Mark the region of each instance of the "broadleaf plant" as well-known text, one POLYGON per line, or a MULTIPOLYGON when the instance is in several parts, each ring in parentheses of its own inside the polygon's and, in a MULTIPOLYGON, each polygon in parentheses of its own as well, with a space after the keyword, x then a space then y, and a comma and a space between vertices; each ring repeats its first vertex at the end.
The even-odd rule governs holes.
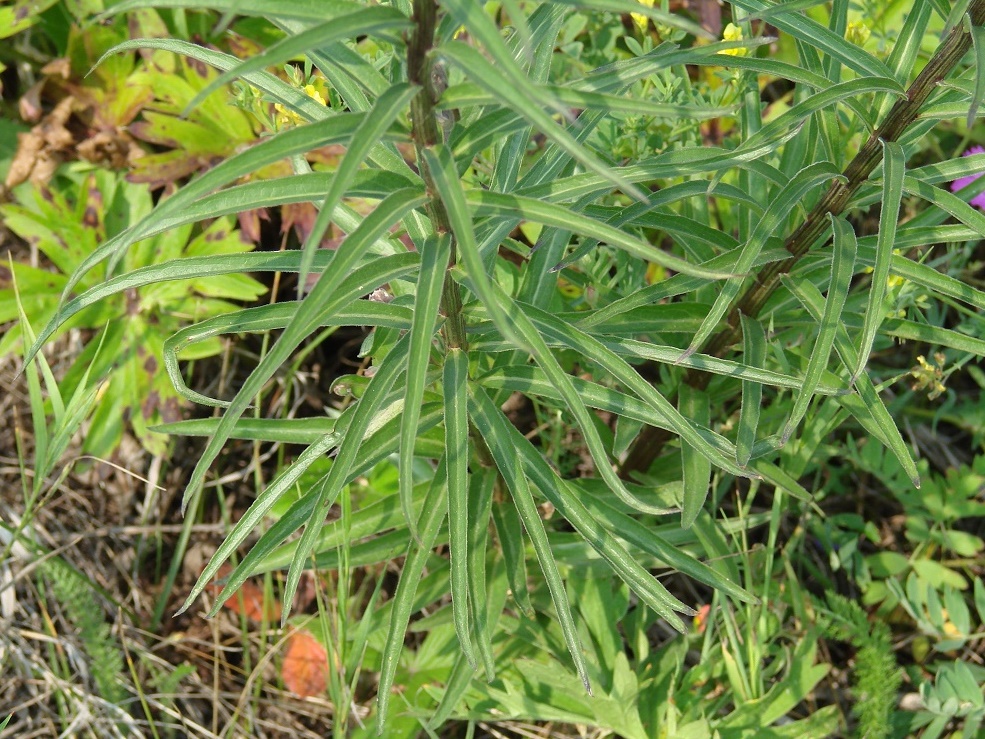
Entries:
MULTIPOLYGON (((882 281, 892 276, 910 280, 927 295, 983 307, 985 294, 924 264, 918 250, 953 240, 952 215, 964 238, 985 238, 985 219, 962 198, 985 188, 985 178, 955 196, 937 186, 983 166, 974 156, 908 170, 907 154, 948 112, 962 119, 978 94, 974 67, 963 66, 974 28, 985 22, 985 0, 972 0, 925 65, 913 47, 932 17, 925 7, 886 60, 843 38, 848 2, 833 2, 826 26, 800 9, 756 0, 732 2, 732 16, 747 38, 698 46, 628 42, 623 60, 575 75, 552 64, 564 23, 574 12, 640 12, 676 40, 698 28, 688 19, 630 1, 507 3, 498 8, 465 0, 396 0, 368 10, 366 2, 197 2, 195 6, 265 17, 285 39, 256 61, 224 65, 221 80, 264 79, 259 64, 302 56, 328 80, 341 105, 314 109, 297 96, 276 100, 308 123, 278 131, 187 184, 138 223, 92 251, 65 286, 65 301, 34 350, 78 310, 139 280, 226 274, 234 265, 172 259, 166 269, 72 294, 104 260, 120 260, 138 240, 206 217, 293 202, 313 202, 323 210, 306 248, 242 261, 240 268, 291 271, 317 276, 296 302, 243 310, 185 330, 169 344, 168 369, 177 374, 176 348, 225 333, 283 330, 232 399, 194 398, 224 407, 185 492, 196 495, 229 438, 298 439, 309 445, 260 495, 206 568, 182 607, 189 608, 221 566, 279 502, 283 511, 233 570, 212 612, 252 573, 288 566, 286 603, 291 602, 303 568, 338 563, 337 547, 364 564, 404 556, 381 659, 377 726, 384 727, 407 625, 422 603, 417 589, 435 544, 447 544, 449 583, 435 598, 450 594, 454 624, 466 662, 493 675, 482 560, 470 549, 494 530, 519 611, 529 612, 526 578, 540 571, 576 672, 590 690, 578 625, 565 584, 564 554, 556 551, 538 506, 546 502, 651 611, 681 632, 693 611, 640 564, 654 559, 739 602, 756 600, 733 580, 661 537, 656 522, 671 516, 706 543, 722 493, 737 479, 809 502, 800 480, 805 466, 789 450, 820 433, 812 411, 861 427, 889 449, 914 485, 918 471, 868 362, 896 340, 925 342, 958 354, 985 356, 985 341, 887 309, 882 281), (356 402, 323 424, 246 424, 243 413, 300 346, 323 327, 355 324, 377 330, 356 402), (400 461, 400 489, 386 507, 356 510, 344 531, 324 519, 349 482, 392 454, 400 461), (582 473, 561 469, 557 453, 503 408, 514 394, 561 417, 578 444, 582 473), (610 138, 635 100, 650 132, 677 130, 630 162, 613 155, 628 148, 610 138), (330 143, 347 147, 335 177, 311 172, 303 154, 330 143), (657 108, 643 89, 679 90, 690 65, 718 76, 657 108), (792 89, 789 110, 767 110, 759 93, 762 77, 786 80, 792 89), (257 169, 288 159, 295 176, 261 183, 231 184, 257 169), (296 498, 284 498, 303 473, 329 452, 332 466, 296 498), (314 249, 330 222, 348 235, 332 253, 314 249), (903 194, 925 201, 918 215, 897 226, 903 194), (870 235, 853 215, 879 205, 880 227, 870 235), (723 120, 720 140, 707 141, 701 119, 723 120), (794 51, 797 65, 769 57, 772 42, 794 51), (360 52, 369 39, 388 63, 371 64, 360 52), (372 303, 363 298, 382 286, 398 299, 372 303), (377 203, 365 216, 346 203, 356 197, 377 203), (860 319, 866 279, 880 282, 860 319), (780 40, 769 38, 757 16, 767 15, 780 40), (407 167, 396 145, 414 149, 414 167, 407 167), (489 483, 489 503, 472 500, 489 483)), ((129 0, 111 9, 187 7, 187 0, 129 0)))

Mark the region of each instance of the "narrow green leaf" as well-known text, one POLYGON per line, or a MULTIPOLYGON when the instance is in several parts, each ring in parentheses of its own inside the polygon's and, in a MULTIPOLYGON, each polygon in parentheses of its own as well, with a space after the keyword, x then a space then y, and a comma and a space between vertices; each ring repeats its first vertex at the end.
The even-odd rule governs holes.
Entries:
MULTIPOLYGON (((543 85, 538 88, 565 105, 575 109, 596 109, 611 113, 622 113, 653 116, 658 118, 703 120, 732 115, 736 111, 734 106, 720 107, 666 103, 589 91, 555 85, 543 85)), ((472 106, 493 106, 498 98, 474 83, 465 83, 449 87, 442 95, 438 109, 460 109, 472 106)))
MULTIPOLYGON (((780 30, 788 33, 812 47, 820 50, 843 63, 863 77, 878 77, 891 78, 892 74, 885 64, 814 20, 799 14, 776 14, 770 22, 780 30)), ((735 0, 736 5, 753 14, 769 10, 775 6, 763 0, 735 0)))
MULTIPOLYGON (((299 128, 286 130, 226 160, 182 188, 174 195, 156 206, 153 212, 138 223, 105 242, 82 261, 68 281, 64 290, 65 297, 92 268, 109 257, 118 255, 135 243, 159 231, 158 226, 204 195, 242 176, 249 174, 266 165, 332 143, 343 143, 349 139, 364 116, 355 114, 342 114, 299 128)), ((59 325, 57 315, 39 336, 31 352, 31 357, 44 344, 59 325)))
POLYGON ((538 511, 516 450, 510 440, 510 426, 500 411, 495 407, 481 388, 469 386, 469 404, 470 414, 483 437, 511 496, 538 559, 554 604, 565 641, 586 691, 591 695, 591 687, 581 642, 561 576, 549 544, 543 522, 538 511))
POLYGON ((480 468, 469 480, 468 506, 469 536, 468 551, 469 561, 469 599, 472 605, 472 614, 479 655, 488 683, 495 679, 495 661, 492 653, 486 566, 488 547, 489 524, 493 500, 493 493, 497 477, 495 470, 491 468, 480 468))
MULTIPOLYGON (((692 525, 703 507, 709 491, 711 479, 711 462, 706 456, 686 442, 682 442, 681 447, 684 485, 681 516, 681 525, 685 530, 692 525)), ((681 414, 694 424, 705 427, 710 427, 710 402, 707 394, 682 382, 679 391, 679 403, 681 414)))
POLYGON ((468 596, 470 579, 468 549, 469 452, 467 402, 468 356, 461 348, 450 348, 445 358, 443 377, 443 390, 445 402, 445 454, 448 476, 449 553, 451 564, 451 585, 453 618, 460 645, 473 671, 477 665, 470 635, 469 602, 468 596))
POLYGON ((447 493, 447 480, 445 459, 441 459, 427 494, 417 527, 421 544, 411 541, 394 596, 387 636, 382 656, 377 697, 377 735, 381 735, 385 727, 389 712, 389 705, 394 682, 418 586, 447 510, 445 498, 447 493))
MULTIPOLYGON (((748 274, 767 240, 786 222, 796 205, 805 195, 832 178, 841 177, 841 173, 829 162, 817 162, 806 167, 797 173, 770 204, 765 214, 760 218, 752 235, 747 243, 741 247, 742 251, 736 263, 736 271, 741 275, 748 274)), ((717 328, 719 323, 731 307, 742 287, 743 279, 731 279, 724 284, 700 329, 691 340, 687 354, 697 352, 717 328)))
POLYGON ((785 444, 805 415, 814 395, 814 390, 827 364, 838 329, 854 270, 855 257, 857 250, 856 238, 851 226, 844 220, 830 216, 833 232, 833 255, 830 281, 817 336, 805 374, 804 387, 795 399, 787 422, 781 434, 781 444, 785 444))
POLYGON ((468 193, 467 200, 474 208, 475 216, 507 216, 573 231, 613 245, 635 256, 654 262, 680 273, 712 279, 734 276, 734 272, 728 273, 693 264, 663 251, 619 229, 575 212, 564 206, 516 195, 496 193, 483 190, 473 190, 468 193))
POLYGON ((618 540, 612 531, 606 528, 581 502, 580 495, 558 476, 529 441, 512 426, 481 389, 475 388, 470 391, 470 411, 480 429, 505 439, 505 448, 519 454, 525 470, 542 494, 554 505, 556 509, 609 564, 615 573, 629 585, 646 604, 678 630, 684 633, 685 627, 675 611, 693 615, 694 611, 674 597, 637 561, 618 540))
POLYGON ((395 223, 413 208, 423 205, 425 197, 415 190, 402 190, 394 193, 380 203, 374 211, 368 215, 357 230, 351 233, 339 248, 307 297, 300 305, 293 321, 284 331, 243 384, 224 415, 215 435, 209 442, 198 461, 186 489, 186 497, 203 483, 207 471, 228 438, 228 434, 238 418, 262 389, 267 381, 288 358, 291 354, 332 311, 348 302, 346 296, 338 297, 337 287, 369 249, 395 223))
MULTIPOLYGON (((854 379, 859 402, 853 402, 853 395, 844 396, 839 401, 893 453, 915 486, 920 487, 919 473, 895 422, 879 396, 868 374, 864 372, 854 379)), ((825 302, 818 289, 808 281, 794 281, 784 276, 783 283, 797 298, 815 321, 821 321, 825 302)), ((857 353, 843 326, 837 326, 835 346, 844 365, 850 369, 856 367, 858 360, 857 353)))
MULTIPOLYGON (((907 84, 911 76, 920 53, 932 11, 931 3, 914 3, 907 14, 886 63, 901 84, 907 84)), ((893 102, 891 96, 883 96, 878 107, 878 120, 882 120, 889 111, 893 102)))
POLYGON ((493 505, 492 512, 498 539, 502 551, 511 590, 515 603, 522 613, 530 619, 535 615, 529 597, 527 573, 522 536, 521 523, 515 508, 497 500, 493 505))
MULTIPOLYGON (((736 438, 737 462, 742 467, 748 466, 756 440, 762 400, 762 385, 743 379, 742 388, 742 400, 736 438)), ((740 314, 743 336, 743 359, 753 367, 762 368, 765 364, 767 349, 765 332, 760 322, 754 318, 740 314)))
MULTIPOLYGON (((491 93, 504 105, 513 110, 547 136, 569 155, 585 167, 624 192, 640 200, 646 199, 644 193, 636 186, 620 176, 616 170, 608 166, 575 139, 567 130, 556 123, 550 114, 541 109, 545 102, 558 110, 567 110, 559 101, 553 101, 547 92, 532 85, 508 54, 505 60, 497 59, 498 66, 494 66, 477 50, 461 42, 453 41, 440 47, 438 53, 444 58, 458 66, 465 74, 491 93)), ((485 16, 485 11, 470 0, 448 0, 448 5, 472 8, 468 13, 485 16)), ((469 20, 465 24, 470 31, 476 30, 469 20)), ((497 43, 503 45, 497 29, 495 36, 497 43)))
MULTIPOLYGON (((229 531, 201 574, 176 615, 182 614, 194 602, 227 560, 259 525, 276 502, 287 493, 310 466, 338 444, 341 436, 335 433, 328 433, 313 443, 301 454, 272 482, 260 493, 247 510, 229 531)), ((222 606, 239 588, 251 573, 238 567, 231 575, 213 604, 209 617, 215 616, 222 606)))
MULTIPOLYGON (((230 407, 230 402, 212 398, 194 391, 186 385, 180 371, 178 354, 196 343, 221 334, 269 331, 287 327, 296 321, 300 303, 281 303, 257 307, 220 315, 178 330, 165 341, 162 351, 164 367, 179 394, 188 400, 212 407, 230 407)), ((402 329, 408 326, 408 311, 395 306, 377 304, 357 299, 362 295, 411 272, 418 260, 416 255, 404 254, 377 260, 353 271, 351 275, 339 284, 333 299, 340 307, 332 313, 327 313, 314 328, 328 325, 345 326, 389 325, 394 328, 402 329)))
MULTIPOLYGON (((310 445, 334 430, 336 420, 326 417, 313 417, 311 418, 242 418, 237 421, 230 438, 268 442, 310 445)), ((205 418, 203 419, 191 419, 151 426, 150 430, 166 434, 188 436, 212 436, 219 422, 220 418, 205 418)))
POLYGON ((438 313, 441 295, 451 251, 451 240, 448 234, 429 238, 421 247, 422 259, 413 314, 410 336, 405 393, 405 410, 401 420, 401 432, 399 458, 399 486, 400 496, 412 533, 416 538, 415 518, 410 515, 413 492, 413 464, 415 439, 417 434, 420 409, 430 362, 432 340, 439 318, 438 313))
POLYGON ((977 116, 978 110, 985 95, 985 29, 972 23, 969 15, 965 15, 966 30, 971 33, 975 63, 972 67, 975 71, 975 84, 966 119, 966 124, 969 129, 973 127, 977 116))
POLYGON ((221 12, 269 18, 285 17, 323 22, 328 17, 333 17, 360 9, 361 4, 352 0, 293 0, 289 3, 285 3, 280 0, 208 0, 204 3, 193 0, 124 0, 107 8, 105 15, 114 15, 142 8, 183 8, 197 10, 208 8, 221 12))
POLYGON ((875 337, 886 313, 883 305, 893 252, 896 247, 896 236, 906 165, 905 155, 901 146, 894 142, 883 143, 884 153, 882 167, 882 201, 875 259, 860 343, 858 364, 852 371, 852 378, 856 377, 865 369, 875 337))
POLYGON ((757 600, 740 586, 725 577, 713 568, 691 556, 679 543, 667 539, 658 527, 643 523, 620 511, 611 500, 599 495, 586 494, 578 496, 590 514, 601 522, 611 531, 618 532, 621 538, 681 573, 742 602, 753 603, 757 600))
POLYGON ((680 14, 669 12, 664 9, 643 4, 635 0, 555 0, 560 3, 588 10, 611 12, 620 14, 635 13, 647 16, 660 26, 680 29, 699 38, 710 40, 715 39, 706 29, 680 14))
MULTIPOLYGON (((283 603, 292 603, 304 569, 311 564, 310 559, 321 530, 327 510, 341 490, 357 457, 359 449, 372 424, 379 425, 380 420, 377 415, 398 375, 404 371, 408 339, 404 336, 387 354, 372 377, 363 395, 356 405, 352 418, 331 469, 316 498, 314 510, 305 528, 290 566, 284 589, 283 603)), ((282 627, 287 622, 289 611, 285 608, 282 615, 282 627)), ((231 414, 229 410, 223 420, 231 414)))
MULTIPOLYGON (((161 38, 142 38, 122 42, 103 54, 93 67, 99 67, 109 56, 129 51, 147 49, 160 49, 203 62, 221 71, 227 71, 239 65, 243 61, 234 56, 179 39, 161 38)), ((309 121, 321 120, 333 114, 329 109, 290 84, 267 72, 259 71, 241 75, 243 79, 265 94, 272 100, 288 107, 309 121)))
POLYGON ((450 221, 458 248, 458 253, 466 269, 476 295, 488 311, 493 322, 503 335, 515 344, 517 348, 526 349, 523 337, 513 329, 513 323, 496 299, 492 283, 488 276, 476 241, 472 219, 465 201, 465 194, 447 148, 441 145, 423 151, 424 157, 450 221))
POLYGON ((308 275, 323 238, 333 219, 336 209, 369 153, 383 137, 398 115, 408 107, 411 99, 417 92, 416 88, 407 84, 395 84, 378 98, 373 108, 354 133, 344 156, 339 164, 318 214, 302 249, 302 257, 298 285, 298 299, 302 299, 308 275))
MULTIPOLYGON (((631 366, 603 343, 568 324, 561 324, 549 314, 528 304, 517 308, 518 322, 533 319, 544 332, 574 349, 583 356, 600 365, 604 370, 657 411, 683 440, 699 450, 721 468, 739 476, 750 476, 749 472, 741 469, 736 465, 734 447, 726 442, 727 453, 709 444, 697 431, 694 424, 679 413, 676 408, 631 366)), ((562 392, 559 380, 549 376, 550 381, 562 392)), ((565 384, 573 389, 570 376, 564 375, 565 384)), ((623 500, 633 500, 633 496, 629 495, 623 500)), ((540 364, 547 373, 547 366, 540 364)))
POLYGON ((376 6, 359 9, 333 18, 296 34, 292 34, 220 75, 195 96, 182 115, 186 115, 211 93, 233 80, 248 74, 291 59, 306 52, 340 40, 363 36, 371 36, 382 31, 406 29, 411 27, 410 19, 394 8, 385 6, 376 6))

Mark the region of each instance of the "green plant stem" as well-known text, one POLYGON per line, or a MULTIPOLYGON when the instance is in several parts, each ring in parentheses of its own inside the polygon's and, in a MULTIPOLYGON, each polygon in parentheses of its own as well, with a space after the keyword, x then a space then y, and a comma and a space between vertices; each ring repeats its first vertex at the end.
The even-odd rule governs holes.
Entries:
MULTIPOLYGON (((740 314, 756 317, 779 286, 781 276, 790 272, 828 229, 828 214, 839 215, 845 210, 851 199, 882 159, 883 142, 896 141, 913 122, 929 96, 972 46, 971 36, 962 23, 958 23, 948 34, 934 55, 907 90, 905 97, 899 99, 844 171, 842 180, 835 181, 799 227, 786 239, 784 246, 792 255, 785 260, 767 265, 755 278, 728 314, 726 326, 712 337, 703 352, 718 357, 724 356, 741 338, 740 314)), ((672 436, 668 430, 646 426, 634 443, 620 469, 620 475, 627 479, 632 473, 646 471, 672 436)), ((967 11, 972 24, 978 26, 985 24, 985 0, 972 0, 967 11)), ((708 385, 711 375, 690 369, 683 380, 692 387, 703 389, 708 385)))
MULTIPOLYGON (((434 103, 440 93, 435 87, 429 56, 437 23, 437 3, 433 0, 414 0, 412 21, 415 23, 408 42, 408 80, 420 89, 411 102, 412 135, 415 147, 417 163, 430 198, 427 207, 429 216, 437 232, 452 233, 449 217, 443 203, 437 195, 433 180, 423 156, 423 150, 443 142, 437 121, 434 103)), ((441 330, 448 348, 467 348, 460 289, 451 277, 451 269, 457 261, 457 250, 453 237, 450 257, 442 292, 440 311, 446 320, 441 330)))

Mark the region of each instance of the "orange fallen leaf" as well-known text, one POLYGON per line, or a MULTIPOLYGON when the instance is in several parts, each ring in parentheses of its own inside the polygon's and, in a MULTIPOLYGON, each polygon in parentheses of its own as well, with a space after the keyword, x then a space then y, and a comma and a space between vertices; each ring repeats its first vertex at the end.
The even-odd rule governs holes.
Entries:
POLYGON ((289 639, 282 664, 281 673, 284 684, 290 691, 303 698, 322 694, 326 689, 328 677, 328 661, 326 649, 308 632, 303 630, 294 632, 289 639))
MULTIPOLYGON (((238 591, 225 601, 224 607, 255 622, 277 622, 281 617, 282 610, 280 602, 272 598, 265 598, 264 588, 250 580, 246 580, 238 591)), ((220 579, 227 577, 233 568, 227 564, 222 566, 216 575, 220 579)), ((223 589, 219 583, 212 583, 207 588, 217 594, 223 589)))

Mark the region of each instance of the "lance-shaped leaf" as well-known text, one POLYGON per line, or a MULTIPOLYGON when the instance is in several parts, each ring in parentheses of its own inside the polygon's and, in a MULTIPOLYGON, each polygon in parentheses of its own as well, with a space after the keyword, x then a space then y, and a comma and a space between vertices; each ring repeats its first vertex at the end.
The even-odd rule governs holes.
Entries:
POLYGON ((451 587, 453 619, 460 645, 471 667, 475 670, 476 660, 470 634, 469 603, 469 582, 471 575, 469 571, 468 543, 469 453, 467 398, 468 356, 461 348, 450 348, 446 356, 443 373, 443 390, 445 406, 445 454, 448 476, 449 551, 451 565, 451 587))
POLYGON ((694 616, 694 611, 669 593, 630 553, 614 535, 588 509, 580 499, 580 495, 555 473, 543 457, 523 435, 511 425, 483 391, 476 388, 470 391, 470 410, 477 426, 484 431, 495 429, 494 433, 507 439, 511 457, 518 455, 526 473, 545 497, 555 508, 609 564, 615 573, 629 585, 645 603, 683 634, 685 627, 675 611, 694 616))
POLYGON ((586 691, 592 692, 581 642, 563 583, 547 537, 543 522, 538 511, 519 457, 511 439, 511 426, 481 388, 469 386, 469 410, 475 424, 483 437, 510 494, 520 518, 533 546, 554 604, 565 641, 586 691))
MULTIPOLYGON (((110 257, 116 258, 131 245, 153 234, 170 228, 169 220, 180 216, 182 209, 208 193, 264 166, 330 143, 342 143, 349 139, 364 116, 355 114, 342 114, 301 128, 287 130, 226 160, 182 188, 174 195, 156 206, 153 212, 136 224, 104 243, 83 260, 67 282, 64 292, 65 297, 93 267, 110 257)), ((59 325, 57 315, 40 335, 31 350, 30 357, 43 345, 59 325)))
POLYGON ((468 193, 467 200, 474 208, 475 216, 508 216, 569 230, 610 244, 640 258, 654 262, 680 273, 712 279, 735 276, 736 272, 728 273, 693 264, 665 252, 619 229, 576 212, 567 207, 530 198, 509 194, 494 193, 489 191, 476 190, 468 193))
POLYGON ((804 386, 795 399, 788 419, 781 434, 781 444, 785 444, 805 415, 815 393, 815 389, 828 362, 839 326, 854 268, 857 245, 853 229, 846 221, 829 215, 833 232, 833 255, 830 278, 824 310, 819 325, 818 332, 805 375, 804 386))
MULTIPOLYGON (((326 314, 315 327, 352 325, 357 326, 379 325, 402 329, 408 326, 409 310, 398 307, 358 300, 362 295, 411 272, 419 261, 416 254, 400 254, 373 261, 356 270, 338 286, 334 299, 339 307, 330 314, 326 314)), ((260 306, 215 317, 181 329, 166 340, 163 349, 163 359, 166 371, 179 394, 191 401, 214 407, 229 407, 229 402, 209 397, 188 388, 181 374, 178 361, 178 353, 195 343, 221 334, 270 331, 286 327, 295 322, 300 303, 278 303, 272 305, 260 306)))
POLYGON ((399 114, 408 106, 411 99, 417 92, 416 88, 407 84, 396 84, 389 88, 377 100, 374 106, 352 136, 346 152, 335 173, 319 212, 302 248, 302 258, 298 286, 298 298, 302 298, 308 274, 324 235, 332 221, 338 206, 368 155, 379 142, 399 114))
MULTIPOLYGON (((867 373, 864 372, 854 379, 858 395, 857 402, 853 402, 853 396, 846 396, 840 400, 869 432, 881 441, 894 454, 915 487, 920 488, 919 473, 898 428, 867 373)), ((782 280, 816 322, 822 319, 825 302, 818 289, 809 281, 795 281, 786 276, 782 280)), ((838 326, 835 338, 835 346, 843 364, 849 369, 857 366, 858 355, 843 326, 838 326)))
POLYGON ((426 497, 417 525, 421 544, 411 541, 393 600, 386 642, 383 650, 377 698, 377 734, 381 734, 388 718, 391 693, 411 614, 417 589, 447 510, 446 502, 447 486, 446 464, 442 457, 426 497))
POLYGON ((401 432, 399 458, 399 493, 412 532, 416 535, 415 526, 416 518, 410 515, 413 492, 413 464, 415 439, 417 434, 420 409, 430 362, 432 340, 438 321, 438 313, 443 284, 451 253, 451 239, 448 234, 430 237, 422 247, 422 260, 418 281, 410 335, 405 393, 405 410, 401 422, 401 432))
MULTIPOLYGON (((744 467, 748 465, 756 439, 762 400, 762 384, 743 379, 742 388, 742 400, 736 438, 737 463, 744 467)), ((765 364, 767 349, 765 331, 759 321, 744 314, 740 316, 743 335, 743 359, 752 366, 761 368, 765 364)))
MULTIPOLYGON (((468 496, 468 578, 469 600, 472 605, 472 620, 480 657, 487 681, 491 682, 495 677, 495 662, 492 651, 489 613, 490 601, 487 591, 487 576, 486 567, 490 516, 493 502, 493 494, 497 478, 495 470, 488 468, 481 468, 470 476, 468 496)), ((495 607, 497 598, 492 600, 495 607)))
POLYGON ((866 366, 876 334, 885 316, 884 302, 893 250, 896 246, 897 225, 906 169, 905 155, 901 146, 894 142, 884 142, 884 151, 882 167, 882 201, 875 259, 858 355, 859 364, 852 370, 853 378, 858 376, 866 366))
POLYGON ((377 34, 382 31, 406 29, 411 26, 409 19, 395 8, 384 5, 358 9, 354 12, 333 17, 318 25, 288 36, 222 74, 205 87, 187 106, 185 114, 196 107, 199 102, 223 85, 245 75, 293 58, 297 56, 340 40, 377 34))
MULTIPOLYGON (((681 515, 681 527, 687 529, 692 525, 703 507, 709 491, 712 470, 710 460, 700 451, 686 442, 682 442, 683 481, 684 485, 681 515)), ((685 383, 679 388, 679 403, 681 414, 694 424, 705 427, 710 426, 710 402, 708 396, 704 391, 693 388, 685 383)))
POLYGON ((372 213, 368 215, 358 229, 350 234, 335 253, 309 294, 298 309, 293 322, 289 325, 252 372, 230 404, 214 436, 204 450, 191 476, 186 490, 185 499, 202 484, 207 471, 224 444, 233 425, 267 381, 324 319, 347 301, 338 297, 337 287, 376 241, 395 223, 414 208, 422 205, 427 199, 416 190, 402 190, 394 193, 380 203, 372 213))
MULTIPOLYGON (((314 510, 306 525, 290 566, 284 590, 283 603, 293 602, 303 570, 311 565, 310 557, 320 534, 325 515, 346 482, 367 432, 372 424, 381 425, 378 413, 398 375, 404 371, 408 339, 404 337, 390 350, 371 379, 363 395, 357 403, 351 420, 329 474, 319 490, 314 502, 314 510)), ((285 608, 282 617, 282 626, 286 624, 289 614, 285 608)), ((400 402, 398 411, 404 406, 400 402)))
MULTIPOLYGON (((551 114, 541 109, 545 102, 551 104, 552 100, 546 91, 535 86, 516 68, 516 64, 507 53, 505 61, 497 59, 498 66, 494 66, 477 50, 461 42, 453 41, 439 48, 440 55, 457 66, 470 78, 487 90, 505 106, 511 109, 545 134, 566 153, 581 164, 616 187, 640 200, 646 199, 644 193, 635 185, 620 176, 614 168, 608 166, 589 150, 577 141, 567 130, 554 121, 551 114)), ((476 13, 485 17, 485 11, 470 0, 451 0, 450 4, 473 8, 476 13)), ((555 100, 552 107, 563 110, 564 106, 555 100)), ((494 35, 500 45, 502 41, 497 30, 494 35)), ((465 26, 473 30, 467 21, 465 26)))
POLYGON ((225 13, 270 18, 289 18, 312 21, 323 21, 328 17, 334 17, 360 9, 362 5, 352 0, 293 0, 289 4, 278 0, 207 0, 203 3, 192 0, 124 0, 107 9, 104 15, 109 16, 144 8, 183 8, 197 10, 207 8, 225 13))
MULTIPOLYGON (((262 521, 273 506, 297 481, 311 465, 339 443, 342 434, 333 432, 324 435, 312 444, 261 493, 257 497, 228 533, 204 569, 176 615, 185 611, 201 593, 220 568, 262 521)), ((249 573, 235 570, 214 603, 209 616, 214 616, 247 578, 249 573)))
MULTIPOLYGON (((741 247, 741 254, 736 263, 736 271, 743 276, 748 273, 766 242, 787 220, 799 201, 808 193, 827 180, 841 176, 840 172, 829 162, 817 162, 801 170, 778 195, 759 220, 748 242, 741 247)), ((718 327, 719 323, 731 307, 742 287, 743 280, 734 278, 724 284, 701 327, 691 341, 688 350, 689 354, 699 350, 718 327)))
MULTIPOLYGON (((815 48, 840 61, 863 77, 875 77, 892 78, 892 73, 884 63, 819 23, 803 15, 792 13, 773 16, 771 23, 779 29, 790 34, 812 48, 815 48)), ((751 13, 757 13, 769 10, 773 5, 763 0, 736 0, 736 5, 751 13)))

